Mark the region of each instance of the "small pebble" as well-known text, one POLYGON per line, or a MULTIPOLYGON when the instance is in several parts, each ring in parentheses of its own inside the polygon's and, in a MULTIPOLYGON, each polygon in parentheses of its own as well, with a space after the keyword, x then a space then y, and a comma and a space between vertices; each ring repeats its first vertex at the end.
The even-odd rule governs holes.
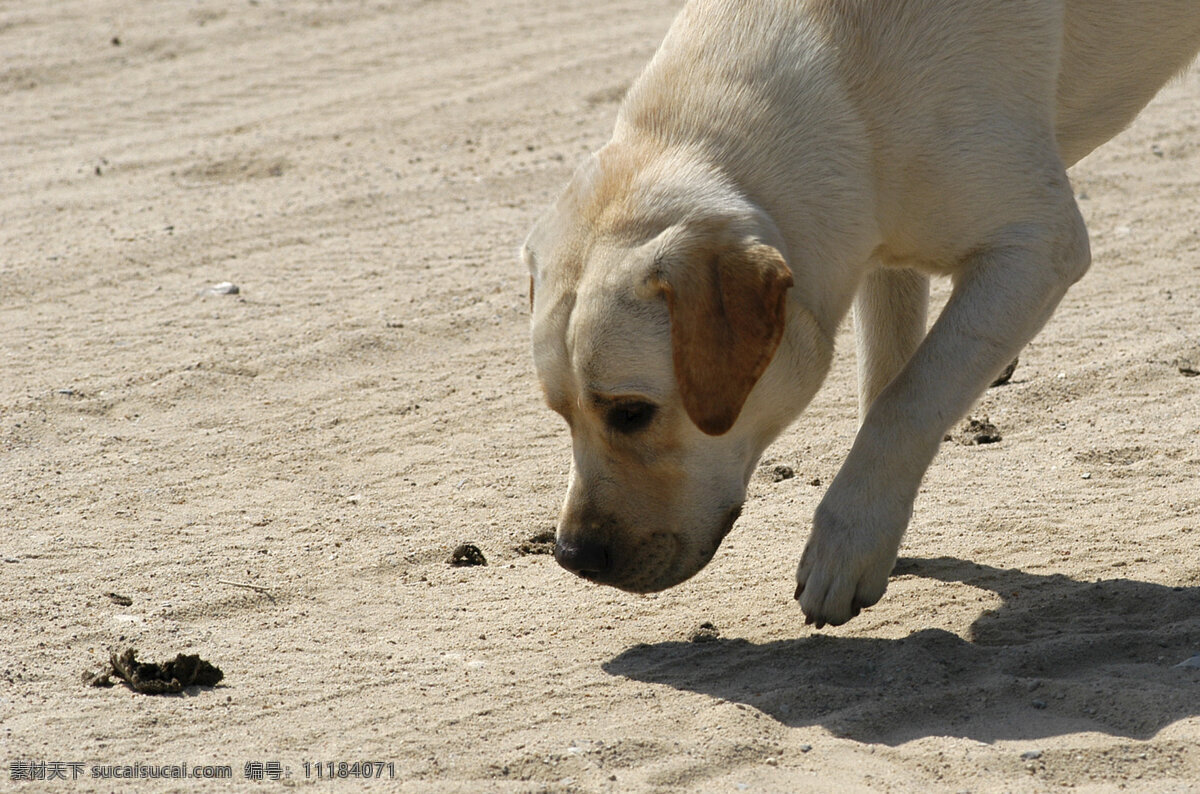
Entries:
MULTIPOLYGON (((981 445, 1001 442, 1002 437, 996 426, 985 417, 981 419, 971 416, 960 429, 957 436, 960 444, 967 445, 981 445)), ((943 440, 949 440, 954 436, 948 436, 943 440)))
POLYGON ((1091 479, 1092 475, 1090 472, 1086 472, 1081 475, 1082 479, 1086 480, 1091 479))
POLYGON ((795 476, 794 471, 791 467, 781 464, 780 464, 773 467, 771 471, 773 481, 777 483, 786 480, 793 478, 795 476))
POLYGON ((472 544, 462 544, 455 548, 449 560, 449 564, 456 567, 481 566, 487 566, 486 559, 480 549, 476 546, 472 544))
POLYGON ((1042 755, 1042 751, 1038 750, 1030 750, 1032 751, 1027 751, 1021 754, 1021 759, 1027 761, 1040 759, 1042 755))
POLYGON ((1005 385, 1009 383, 1019 362, 1019 359, 1014 359, 996 379, 990 384, 990 388, 1005 385))
POLYGON ((1031 705, 1036 709, 1043 709, 1047 708, 1047 704, 1044 700, 1036 699, 1031 701, 1031 705))
POLYGON ((221 282, 210 287, 205 291, 207 294, 218 295, 232 295, 240 293, 240 287, 232 282, 221 282))
POLYGON ((1200 669, 1200 654, 1193 656, 1174 666, 1175 668, 1182 669, 1200 669))
POLYGON ((698 643, 715 641, 720 637, 720 633, 713 623, 709 622, 704 622, 690 634, 689 639, 692 642, 698 643))
POLYGON ((798 747, 800 752, 804 753, 808 753, 813 749, 811 745, 807 744, 803 744, 798 747))

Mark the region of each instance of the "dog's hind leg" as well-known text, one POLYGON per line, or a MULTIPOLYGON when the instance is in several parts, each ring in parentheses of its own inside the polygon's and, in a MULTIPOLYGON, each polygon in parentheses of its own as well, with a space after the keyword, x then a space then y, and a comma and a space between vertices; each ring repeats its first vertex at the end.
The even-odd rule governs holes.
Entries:
POLYGON ((865 420, 870 407, 877 397, 907 363, 925 335, 929 287, 929 276, 912 269, 878 267, 867 274, 855 298, 854 313, 860 421, 865 420))
POLYGON ((971 246, 956 272, 953 292, 942 313, 909 361, 873 402, 843 466, 816 511, 812 532, 797 571, 797 596, 810 624, 841 624, 882 597, 923 475, 936 454, 945 431, 965 413, 1000 372, 1045 323, 1071 284, 1084 274, 1090 262, 1087 234, 1062 166, 1056 171, 1042 171, 1043 178, 1009 186, 1007 207, 1021 208, 979 244, 971 246))

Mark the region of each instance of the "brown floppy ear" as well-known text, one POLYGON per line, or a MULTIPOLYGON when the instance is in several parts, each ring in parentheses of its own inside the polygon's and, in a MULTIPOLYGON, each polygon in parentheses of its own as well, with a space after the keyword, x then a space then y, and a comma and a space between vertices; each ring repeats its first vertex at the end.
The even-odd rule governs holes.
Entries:
POLYGON ((781 340, 786 320, 786 293, 794 281, 782 254, 772 246, 748 241, 726 241, 715 235, 680 246, 682 250, 660 251, 654 272, 646 283, 664 294, 670 317, 675 376, 688 417, 707 435, 720 435, 730 430, 755 383, 766 369, 781 340))

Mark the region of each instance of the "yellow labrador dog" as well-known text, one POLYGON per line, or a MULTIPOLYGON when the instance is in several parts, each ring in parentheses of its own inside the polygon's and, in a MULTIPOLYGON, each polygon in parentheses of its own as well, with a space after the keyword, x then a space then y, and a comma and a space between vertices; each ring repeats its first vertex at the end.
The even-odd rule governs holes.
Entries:
POLYGON ((1185 68, 1200 50, 1200 0, 691 0, 676 19, 658 53, 626 95, 611 141, 591 157, 528 236, 522 255, 532 275, 532 348, 546 401, 571 427, 572 477, 559 520, 555 555, 561 565, 587 579, 636 592, 658 591, 687 579, 707 564, 739 514, 749 478, 766 446, 805 408, 827 374, 836 327, 854 304, 862 423, 852 450, 819 506, 797 572, 796 595, 810 624, 841 624, 882 598, 919 485, 946 432, 1045 323, 1066 291, 1090 266, 1088 237, 1064 169, 1124 128, 1167 80, 1185 68), (925 333, 929 276, 951 276, 953 295, 929 333, 925 333))

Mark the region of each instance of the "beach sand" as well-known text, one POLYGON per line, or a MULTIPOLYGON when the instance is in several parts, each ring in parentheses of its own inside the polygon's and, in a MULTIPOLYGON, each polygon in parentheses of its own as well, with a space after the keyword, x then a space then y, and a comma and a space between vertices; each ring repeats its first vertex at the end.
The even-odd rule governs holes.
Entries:
POLYGON ((1200 376, 1200 282, 1200 69, 1172 82, 1131 128, 1071 170, 1092 237, 1094 265, 1023 354, 1011 384, 990 390, 971 415, 991 419, 1003 441, 980 447, 947 442, 924 484, 885 600, 845 626, 812 631, 792 598, 794 569, 815 507, 850 446, 856 426, 852 340, 844 328, 830 379, 807 413, 766 452, 739 523, 711 564, 692 580, 661 594, 640 597, 588 584, 518 546, 552 527, 568 478, 568 429, 543 405, 528 351, 528 276, 515 255, 523 236, 584 156, 608 139, 619 98, 662 39, 676 2, 475 0, 419 2, 65 0, 0 6, 0 626, 0 769, 5 790, 208 790, 327 783, 328 763, 380 762, 385 780, 353 778, 337 790, 467 791, 1200 791, 1200 670, 1176 666, 1200 653, 1200 376), (84 686, 80 676, 130 645, 148 660, 195 652, 225 671, 219 687, 159 697, 84 686), (92 779, 105 765, 178 764, 230 766, 229 782, 92 779), (22 763, 79 763, 80 779, 45 785, 13 781, 22 763), (488 565, 453 568, 447 560, 459 543, 477 544, 488 565), (708 643, 690 640, 705 621, 720 634, 708 643))

